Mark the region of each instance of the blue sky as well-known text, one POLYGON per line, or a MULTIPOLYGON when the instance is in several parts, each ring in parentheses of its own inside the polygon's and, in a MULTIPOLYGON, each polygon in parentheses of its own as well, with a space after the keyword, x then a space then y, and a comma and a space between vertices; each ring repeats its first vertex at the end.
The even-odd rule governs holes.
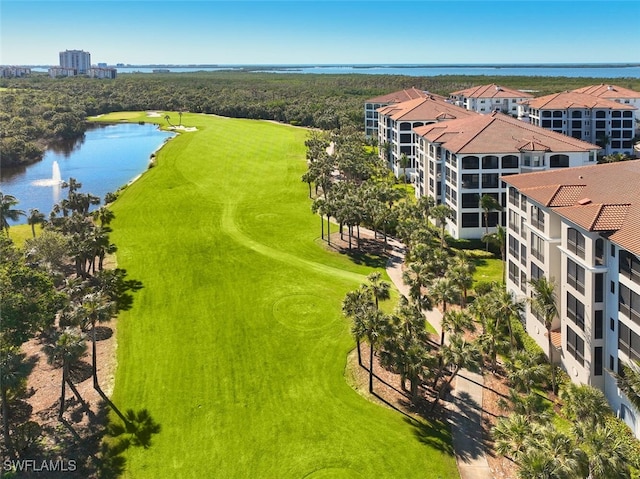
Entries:
POLYGON ((93 62, 141 64, 155 63, 266 64, 342 64, 394 63, 398 64, 630 62, 640 62, 640 42, 633 32, 640 17, 640 0, 616 1, 457 1, 327 0, 271 1, 145 0, 141 1, 97 0, 54 1, 0 0, 0 64, 58 64, 58 51, 73 49, 89 50, 93 62))

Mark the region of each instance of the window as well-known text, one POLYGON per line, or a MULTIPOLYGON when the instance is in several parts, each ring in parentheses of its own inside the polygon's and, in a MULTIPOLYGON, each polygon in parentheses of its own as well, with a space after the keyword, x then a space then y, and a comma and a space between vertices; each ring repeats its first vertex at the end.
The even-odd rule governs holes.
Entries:
POLYGON ((479 227, 480 224, 479 219, 479 214, 477 213, 462 213, 462 227, 479 227))
POLYGON ((574 288, 574 289, 584 295, 585 287, 585 269, 579 265, 569 258, 567 258, 567 283, 574 288))
POLYGON ((585 241, 584 237, 580 232, 573 228, 569 228, 567 234, 567 249, 575 254, 579 257, 585 259, 585 241))
POLYGON ((594 366, 594 376, 602 376, 603 372, 603 348, 600 346, 594 348, 594 356, 593 360, 594 366))
POLYGON ((533 256, 542 262, 544 262, 544 242, 542 238, 535 234, 531 232, 531 252, 533 256))
POLYGON ((604 302, 604 273, 598 273, 595 275, 594 298, 595 302, 604 302))
POLYGON ((602 310, 596 310, 594 313, 594 339, 603 339, 604 319, 603 314, 604 314, 602 310))
POLYGON ((518 168, 518 166, 519 160, 517 156, 513 155, 507 155, 502 158, 502 168, 505 169, 509 169, 518 168))
POLYGON ((567 291, 567 317, 573 321, 580 329, 584 331, 585 326, 584 319, 584 304, 582 303, 570 293, 567 291))
POLYGON ((479 195, 476 193, 464 193, 466 194, 462 194, 462 208, 478 208, 479 200, 479 195))
POLYGON ((400 137, 400 142, 403 143, 412 143, 412 135, 410 134, 401 134, 400 137))
POLYGON ((566 327, 567 343, 567 350, 576 360, 579 364, 584 365, 584 340, 577 335, 569 326, 566 327))
POLYGON ((526 267, 527 257, 527 249, 525 244, 521 244, 520 249, 520 256, 521 264, 526 267))
POLYGON ((545 214, 541 209, 534 205, 531 205, 531 225, 544 232, 545 226, 545 214))
POLYGON ((625 250, 620 250, 619 259, 619 266, 620 274, 625 277, 633 281, 638 284, 640 284, 640 260, 634 255, 625 250))
POLYGON ((598 238, 595 242, 595 264, 598 265, 604 265, 604 241, 602 238, 598 238))
POLYGON ((637 293, 631 290, 623 284, 619 282, 619 306, 618 310, 627 316, 636 324, 640 326, 640 294, 637 293))
POLYGON ((512 205, 518 206, 519 204, 519 196, 520 196, 516 188, 510 187, 509 190, 509 203, 514 204, 512 205))
POLYGON ((462 177, 462 188, 465 189, 478 189, 479 187, 479 181, 480 179, 478 174, 463 174, 462 177))
POLYGON ((519 259, 519 252, 520 246, 518 241, 514 236, 510 235, 508 235, 508 242, 509 254, 515 258, 515 259, 519 259))
POLYGON ((462 169, 479 169, 479 158, 475 156, 466 156, 462 158, 462 169))
POLYGON ((509 261, 509 267, 508 265, 509 273, 509 279, 514 283, 519 286, 519 269, 517 265, 511 261, 509 261))
POLYGON ((550 167, 553 168, 565 167, 569 167, 569 155, 557 154, 556 155, 552 155, 550 158, 550 167))
POLYGON ((497 226, 499 218, 499 213, 497 212, 490 212, 487 216, 487 222, 485 219, 485 214, 482 214, 482 226, 485 227, 493 227, 497 226))
POLYGON ((412 127, 411 123, 405 122, 403 122, 399 124, 399 130, 402 131, 409 131, 413 128, 412 127))
POLYGON ((497 156, 489 155, 482 157, 482 168, 485 169, 498 169, 498 165, 499 161, 497 156))
POLYGON ((543 276, 544 276, 544 271, 540 268, 534 263, 532 261, 531 266, 531 280, 536 280, 543 276))
POLYGON ((640 336, 630 329, 625 323, 620 321, 618 331, 619 331, 618 338, 618 349, 626 354, 632 360, 640 360, 640 336))
POLYGON ((496 172, 491 174, 482 174, 482 187, 485 188, 498 188, 498 182, 499 176, 496 172))

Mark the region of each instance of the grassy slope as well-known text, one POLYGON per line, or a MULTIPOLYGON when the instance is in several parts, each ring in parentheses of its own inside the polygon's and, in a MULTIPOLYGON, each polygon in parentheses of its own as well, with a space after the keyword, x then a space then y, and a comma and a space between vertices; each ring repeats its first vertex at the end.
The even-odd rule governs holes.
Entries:
POLYGON ((310 213, 306 184, 302 183, 305 131, 266 122, 225 119, 184 114, 183 124, 201 129, 171 140, 159 155, 159 164, 124 192, 114 209, 117 216, 113 238, 119 246, 118 264, 146 286, 136 296, 134 308, 120 317, 118 329, 118 367, 113 401, 122 408, 147 408, 162 428, 149 450, 130 450, 126 477, 316 478, 341 477, 457 478, 448 432, 443 424, 412 426, 399 414, 366 401, 347 385, 344 378, 346 355, 354 345, 347 321, 340 316, 340 304, 345 292, 356 287, 370 270, 319 248, 314 240, 319 234, 319 219, 310 213))

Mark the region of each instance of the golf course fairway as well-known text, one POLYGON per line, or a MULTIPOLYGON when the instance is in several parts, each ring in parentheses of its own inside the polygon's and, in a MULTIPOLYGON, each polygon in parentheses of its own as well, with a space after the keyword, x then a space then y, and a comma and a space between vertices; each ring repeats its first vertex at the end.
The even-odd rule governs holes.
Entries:
MULTIPOLYGON (((127 270, 129 278, 141 281, 144 287, 134 294, 133 308, 120 314, 117 325, 117 370, 112 400, 121 410, 146 408, 161 428, 149 448, 132 447, 127 450, 124 478, 318 479, 339 478, 458 478, 447 425, 411 422, 402 414, 369 401, 347 385, 344 373, 348 352, 355 347, 348 320, 341 315, 341 302, 346 292, 357 287, 373 269, 351 263, 347 257, 325 250, 317 240, 320 233, 320 218, 311 213, 307 186, 300 178, 305 169, 306 130, 264 121, 232 119, 184 113, 181 124, 195 129, 172 138, 157 155, 156 165, 123 191, 113 207, 116 217, 111 238, 116 244, 118 266, 127 270)), ((154 119, 142 114, 127 121, 154 121, 166 125, 164 114, 154 119)), ((172 112, 171 119, 176 124, 178 115, 172 112)))

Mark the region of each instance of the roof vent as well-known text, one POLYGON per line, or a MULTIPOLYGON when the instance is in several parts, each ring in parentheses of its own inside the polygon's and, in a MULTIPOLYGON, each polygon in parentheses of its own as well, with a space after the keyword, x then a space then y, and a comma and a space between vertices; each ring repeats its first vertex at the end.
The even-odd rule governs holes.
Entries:
POLYGON ((576 202, 580 205, 584 205, 583 206, 591 203, 591 199, 589 198, 584 198, 576 202))

